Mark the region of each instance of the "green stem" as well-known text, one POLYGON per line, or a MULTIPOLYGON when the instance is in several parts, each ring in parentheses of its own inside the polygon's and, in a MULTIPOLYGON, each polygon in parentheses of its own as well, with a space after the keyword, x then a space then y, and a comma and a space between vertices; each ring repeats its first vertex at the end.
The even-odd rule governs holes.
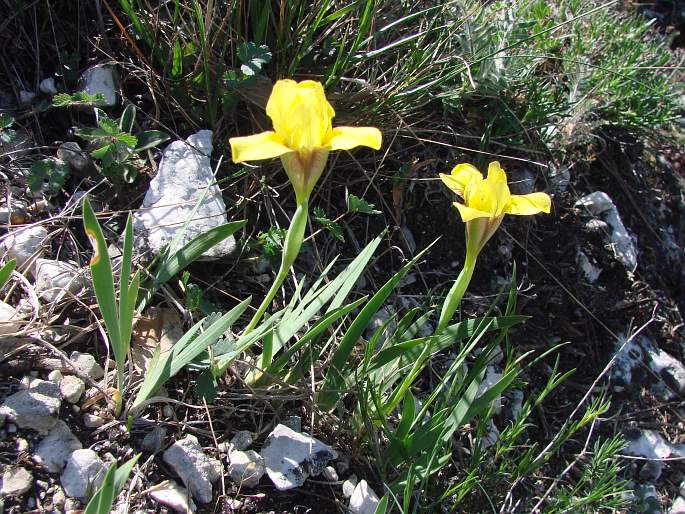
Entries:
POLYGON ((117 380, 117 387, 118 393, 115 399, 115 406, 114 413, 117 418, 121 412, 123 403, 124 379, 124 373, 122 368, 117 361, 117 374, 116 372, 117 380))
POLYGON ((244 330, 243 335, 247 334, 255 328, 267 310, 287 276, 289 269, 295 261, 299 253, 303 241, 308 215, 308 202, 305 200, 298 205, 292 219, 286 236, 280 268, 269 291, 250 322, 244 330))
POLYGON ((443 304, 439 322, 435 335, 441 334, 448 325, 457 310, 470 282, 475 269, 476 257, 471 258, 467 255, 465 264, 449 292, 443 304))

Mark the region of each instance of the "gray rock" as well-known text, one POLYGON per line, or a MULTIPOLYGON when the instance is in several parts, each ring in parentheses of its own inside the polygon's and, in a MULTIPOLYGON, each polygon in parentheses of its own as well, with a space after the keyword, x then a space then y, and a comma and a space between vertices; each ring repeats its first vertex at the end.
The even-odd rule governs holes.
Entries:
POLYGON ((68 164, 74 171, 82 172, 86 170, 91 163, 90 159, 86 153, 81 148, 77 142, 65 142, 60 145, 57 151, 57 157, 68 164))
POLYGON ((175 481, 167 480, 147 490, 152 499, 161 504, 171 508, 178 512, 185 514, 196 511, 196 507, 188 492, 188 490, 180 486, 175 481))
POLYGON ((337 471, 331 466, 326 466, 323 471, 322 474, 325 479, 329 481, 338 482, 339 478, 337 471))
POLYGON ((252 434, 248 431, 238 431, 232 438, 230 443, 230 447, 229 451, 244 451, 248 449, 253 443, 252 434))
POLYGON ((11 306, 1 301, 0 302, 0 336, 14 333, 20 330, 25 322, 21 320, 21 315, 11 306))
POLYGON ((13 496, 20 496, 27 492, 31 487, 33 483, 33 478, 30 472, 25 469, 25 468, 17 466, 6 466, 0 477, 0 497, 13 496))
POLYGON ((36 96, 36 93, 32 91, 22 90, 19 93, 19 97, 20 103, 25 105, 28 104, 32 103, 36 96))
POLYGON ((511 193, 518 195, 523 195, 531 193, 535 191, 536 173, 528 169, 522 169, 518 170, 514 170, 511 175, 511 178, 509 182, 511 193))
POLYGON ((685 445, 681 444, 674 444, 669 442, 656 432, 651 430, 640 430, 627 439, 629 443, 625 450, 626 454, 648 459, 640 471, 640 477, 642 480, 654 482, 659 479, 663 467, 662 460, 667 459, 672 457, 681 459, 685 458, 685 445))
POLYGON ((142 441, 141 445, 143 449, 151 453, 156 453, 160 451, 163 445, 164 440, 166 436, 166 428, 157 426, 153 430, 146 434, 142 441))
POLYGON ((265 467, 264 460, 258 453, 252 450, 246 451, 232 451, 229 455, 230 465, 229 463, 228 472, 232 481, 241 486, 250 488, 258 485, 260 480, 266 471, 265 467))
POLYGON ((302 432, 302 424, 301 417, 296 415, 286 416, 282 421, 282 424, 296 432, 302 432))
POLYGON ((592 284, 597 281, 602 271, 602 269, 597 266, 595 261, 590 259, 586 253, 579 249, 576 254, 576 264, 588 283, 592 284))
POLYGON ((106 472, 106 467, 104 463, 94 451, 89 449, 78 449, 71 453, 67 460, 65 468, 61 476, 61 483, 67 496, 80 499, 85 499, 100 487, 106 472))
POLYGON ((357 475, 352 474, 348 479, 343 482, 342 487, 342 493, 344 498, 350 498, 354 492, 358 483, 357 475))
POLYGON ((216 460, 208 457, 203 451, 198 442, 197 438, 188 434, 184 439, 177 441, 163 453, 163 459, 178 475, 191 493, 194 499, 201 503, 209 503, 212 499, 212 483, 219 479, 220 475, 216 460))
POLYGON ((71 375, 67 375, 60 380, 59 385, 62 396, 67 402, 74 404, 78 402, 85 391, 85 385, 83 381, 76 376, 71 375))
POLYGON ((16 441, 16 449, 18 454, 24 453, 24 452, 28 451, 30 447, 29 443, 26 439, 22 438, 17 438, 16 441))
POLYGON ((55 490, 52 497, 52 505, 54 509, 58 511, 62 511, 65 505, 66 501, 66 496, 63 490, 59 485, 55 485, 55 490))
POLYGON ((55 84, 55 80, 53 77, 49 77, 42 80, 39 85, 39 88, 41 92, 47 95, 56 95, 58 92, 55 84))
POLYGON ((279 423, 267 438, 260 453, 264 459, 269 477, 279 490, 286 490, 301 486, 310 475, 315 476, 321 473, 329 461, 337 458, 337 452, 314 437, 302 433, 298 433, 279 423))
POLYGON ((104 96, 105 106, 115 106, 117 103, 117 96, 115 88, 116 81, 113 68, 109 66, 93 66, 84 72, 81 77, 82 89, 91 95, 100 94, 104 96))
POLYGON ((659 398, 666 401, 672 400, 677 394, 685 395, 685 366, 678 360, 666 352, 657 347, 648 339, 642 336, 625 341, 624 335, 616 344, 617 357, 610 371, 610 379, 615 391, 622 391, 630 387, 634 387, 635 380, 639 380, 637 387, 646 387, 659 398))
POLYGON ((57 369, 53 369, 48 375, 48 380, 54 383, 59 384, 63 377, 61 370, 57 369))
POLYGON ((83 415, 83 423, 85 427, 92 429, 98 428, 104 425, 105 421, 102 417, 93 414, 87 413, 83 415))
POLYGON ((350 512, 354 514, 374 514, 377 506, 380 500, 374 491, 370 488, 365 480, 361 480, 357 485, 350 499, 349 508, 350 512))
MULTIPOLYGON (((370 340, 378 329, 379 329, 396 314, 392 307, 388 306, 382 308, 372 316, 366 329, 365 330, 364 336, 366 340, 370 340)), ((378 340, 377 345, 381 345, 389 334, 396 328, 397 324, 396 319, 392 319, 388 324, 386 328, 378 340)))
POLYGON ((82 448, 82 444, 73 434, 65 422, 59 420, 49 433, 40 443, 34 456, 34 461, 42 465, 51 473, 59 473, 63 470, 68 458, 74 450, 78 450, 82 448))
POLYGON ((59 301, 70 293, 75 295, 88 286, 87 272, 83 269, 80 269, 71 263, 63 261, 44 259, 37 259, 35 275, 36 278, 35 289, 39 297, 49 302, 59 301))
POLYGON ((48 231, 42 226, 29 226, 29 227, 18 229, 14 231, 3 241, 2 245, 6 251, 8 259, 15 259, 17 267, 20 268, 33 258, 39 258, 43 253, 43 246, 48 237, 48 231))
MULTIPOLYGON (((210 161, 212 149, 212 131, 203 130, 187 138, 187 142, 175 141, 165 149, 157 174, 150 183, 140 211, 134 217, 134 232, 138 235, 136 248, 141 252, 150 250, 156 254, 175 238, 191 215, 196 203, 204 196, 203 200, 187 226, 182 238, 176 244, 173 249, 177 249, 198 235, 212 228, 227 222, 226 208, 220 190, 215 181, 210 161)), ((236 247, 235 240, 232 236, 202 254, 205 259, 215 259, 232 253, 236 247)))
POLYGON ((46 435, 57 422, 56 416, 59 410, 61 403, 59 389, 56 384, 36 379, 31 381, 28 389, 21 390, 8 397, 0 408, 0 415, 15 423, 20 427, 35 430, 46 435))
POLYGON ((79 371, 84 374, 95 380, 98 380, 104 377, 104 370, 95 359, 93 355, 86 353, 82 353, 75 351, 70 354, 70 360, 79 371))
POLYGON ((574 206, 602 219, 610 228, 610 244, 616 259, 623 264, 626 269, 630 272, 634 271, 637 265, 637 250, 634 239, 628 232, 620 216, 616 207, 610 197, 605 193, 601 191, 596 191, 583 197, 576 202, 574 206))

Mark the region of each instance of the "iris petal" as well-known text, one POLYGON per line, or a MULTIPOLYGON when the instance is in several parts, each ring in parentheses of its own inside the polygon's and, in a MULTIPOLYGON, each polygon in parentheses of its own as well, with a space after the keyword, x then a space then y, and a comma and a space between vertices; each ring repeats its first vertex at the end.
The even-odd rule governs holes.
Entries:
POLYGON ((538 192, 524 195, 512 195, 508 206, 505 212, 514 215, 532 215, 542 212, 549 213, 551 209, 551 199, 546 193, 538 192))
POLYGON ((376 150, 380 149, 382 142, 382 134, 376 127, 355 127, 341 126, 333 128, 329 134, 327 144, 331 150, 349 150, 358 146, 364 146, 372 148, 376 150))
POLYGON ((247 161, 267 159, 281 156, 292 151, 276 133, 271 131, 269 131, 249 136, 230 138, 229 143, 231 147, 232 159, 235 163, 247 161))
POLYGON ((473 208, 457 202, 452 203, 458 210, 462 218, 462 221, 467 222, 474 219, 481 218, 489 218, 493 216, 490 213, 473 208))

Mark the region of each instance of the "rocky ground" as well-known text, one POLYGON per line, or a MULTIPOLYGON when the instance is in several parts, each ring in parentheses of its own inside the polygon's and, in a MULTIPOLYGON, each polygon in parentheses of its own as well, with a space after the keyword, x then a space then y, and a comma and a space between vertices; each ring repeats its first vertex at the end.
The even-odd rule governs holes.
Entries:
MULTIPOLYGON (((208 187, 214 176, 228 176, 223 156, 208 130, 192 131, 149 153, 149 164, 134 185, 112 187, 96 175, 82 140, 71 136, 65 122, 33 113, 32 106, 57 94, 54 77, 45 76, 38 90, 2 95, 3 108, 36 115, 35 124, 50 135, 46 152, 70 167, 70 178, 58 194, 33 193, 27 185, 28 164, 35 156, 36 134, 21 127, 14 141, 0 145, 0 259, 18 262, 0 301, 0 499, 4 512, 79 512, 110 464, 142 452, 139 468, 128 483, 116 512, 341 512, 372 513, 383 488, 369 463, 360 455, 354 434, 313 410, 310 391, 292 388, 275 391, 249 391, 237 372, 227 374, 215 403, 205 404, 194 395, 194 372, 178 375, 130 427, 112 416, 104 392, 113 385, 113 364, 102 341, 88 267, 91 252, 80 222, 80 200, 88 193, 100 215, 115 259, 126 210, 135 209, 134 226, 140 262, 173 240, 190 215, 193 222, 177 244, 225 221, 245 217, 258 222, 241 239, 229 238, 206 255, 207 261, 190 266, 190 274, 203 290, 202 298, 223 311, 250 293, 263 294, 270 281, 271 264, 245 243, 249 236, 270 226, 259 207, 235 207, 238 195, 249 199, 261 187, 255 174, 208 187)), ((612 407, 597 426, 598 435, 626 434, 625 474, 635 488, 634 512, 685 514, 685 324, 685 158, 682 131, 639 140, 607 127, 599 131, 596 144, 575 164, 557 168, 511 161, 507 167, 515 194, 544 189, 553 195, 553 215, 532 220, 508 220, 484 253, 465 303, 465 314, 482 313, 517 263, 521 310, 531 321, 511 334, 521 350, 542 351, 567 341, 558 351, 562 368, 577 370, 537 412, 536 437, 545 442, 588 394, 611 393, 612 407)), ((412 306, 430 303, 430 294, 442 292, 463 257, 463 229, 434 176, 463 155, 456 151, 427 156, 411 168, 402 187, 382 173, 371 186, 362 171, 326 177, 314 203, 343 211, 345 186, 384 210, 382 217, 354 217, 345 223, 349 242, 342 246, 330 232, 318 231, 298 263, 298 272, 310 272, 339 252, 347 259, 388 224, 391 229, 382 255, 357 289, 366 294, 416 252, 443 235, 416 273, 409 275, 376 322, 412 306)), ((185 307, 182 287, 175 283, 160 293, 153 308, 137 321, 132 351, 132 374, 141 376, 155 346, 170 347, 198 315, 185 307)), ((115 104, 122 98, 109 64, 84 72, 83 87, 115 104)), ((545 381, 555 360, 553 355, 534 366, 525 378, 531 391, 545 381)), ((555 473, 581 449, 583 442, 564 450, 548 472, 555 473)), ((275 165, 266 169, 277 195, 286 179, 275 165)), ((285 213, 276 210, 275 222, 285 225, 285 213)), ((533 486, 518 495, 540 494, 533 486)), ((394 154, 402 157, 403 146, 397 142, 394 154)), ((504 414, 495 423, 504 426, 504 414)))

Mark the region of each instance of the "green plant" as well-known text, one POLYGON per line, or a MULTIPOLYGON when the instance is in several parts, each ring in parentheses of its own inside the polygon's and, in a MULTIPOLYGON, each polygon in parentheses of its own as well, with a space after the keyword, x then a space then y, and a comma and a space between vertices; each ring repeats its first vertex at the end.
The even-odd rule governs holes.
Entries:
POLYGON ((125 386, 125 378, 126 360, 130 344, 134 315, 140 282, 140 274, 137 270, 131 279, 133 251, 133 239, 132 216, 128 215, 124 236, 124 242, 119 284, 119 300, 117 301, 115 281, 106 241, 88 198, 83 201, 84 229, 92 244, 94 254, 90 262, 93 285, 109 339, 110 346, 114 354, 116 365, 117 386, 114 411, 117 417, 121 411, 122 403, 125 386))
POLYGON ((11 143, 15 139, 16 135, 16 131, 10 128, 15 121, 15 119, 11 115, 4 113, 0 113, 0 144, 4 144, 11 143))
POLYGON ((89 141, 92 147, 91 156, 99 161, 101 171, 105 177, 117 183, 125 182, 130 183, 136 179, 138 170, 142 165, 137 157, 138 154, 169 140, 169 135, 164 132, 156 130, 149 130, 141 132, 134 136, 133 132, 136 114, 136 106, 128 105, 117 122, 111 120, 102 110, 97 110, 98 116, 98 128, 81 128, 75 132, 78 136, 89 141))
POLYGON ((0 267, 0 289, 2 289, 7 283, 11 277, 12 273, 16 266, 16 259, 9 259, 5 264, 0 267))
POLYGON ((106 99, 100 92, 93 95, 90 94, 85 91, 78 91, 73 93, 59 93, 52 98, 52 107, 100 107, 106 105, 106 99))
POLYGON ((138 454, 119 467, 115 462, 109 466, 99 490, 95 493, 84 510, 84 514, 111 514, 114 501, 123 489, 133 468, 141 455, 138 454))
POLYGON ((269 260, 273 260, 274 258, 279 256, 282 250, 283 244, 287 231, 287 229, 274 227, 270 227, 266 232, 260 232, 257 236, 257 240, 259 243, 263 256, 269 260))
POLYGON ((31 166, 27 179, 27 185, 32 192, 44 191, 51 195, 57 194, 61 190, 69 176, 70 173, 68 165, 56 159, 45 159, 34 161, 31 166))
POLYGON ((328 218, 325 212, 322 208, 317 206, 312 210, 312 214, 314 218, 322 227, 333 235, 337 239, 342 242, 346 241, 345 240, 343 235, 341 226, 335 221, 328 218))

